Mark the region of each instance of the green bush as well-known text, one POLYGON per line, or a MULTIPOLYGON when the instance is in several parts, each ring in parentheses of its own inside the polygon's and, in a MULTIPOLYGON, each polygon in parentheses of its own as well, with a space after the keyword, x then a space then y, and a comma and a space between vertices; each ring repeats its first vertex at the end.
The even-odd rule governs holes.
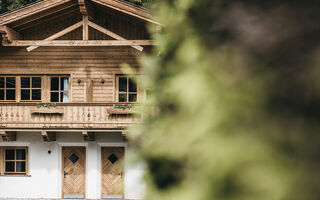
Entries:
POLYGON ((160 32, 153 31, 153 37, 158 45, 154 48, 151 56, 146 56, 142 61, 146 76, 145 85, 154 92, 146 104, 146 116, 143 123, 134 129, 129 134, 148 170, 146 177, 148 188, 146 200, 263 200, 313 200, 320 199, 319 159, 320 84, 319 52, 320 10, 318 1, 270 1, 192 0, 163 0, 155 2, 154 9, 156 17, 164 26, 160 32))

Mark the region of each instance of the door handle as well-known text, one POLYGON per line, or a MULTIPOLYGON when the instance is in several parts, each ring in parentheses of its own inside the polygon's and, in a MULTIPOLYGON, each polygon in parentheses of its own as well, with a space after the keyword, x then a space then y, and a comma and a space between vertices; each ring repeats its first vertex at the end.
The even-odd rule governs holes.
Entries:
POLYGON ((64 173, 64 177, 65 179, 67 174, 68 176, 68 174, 65 170, 64 173))

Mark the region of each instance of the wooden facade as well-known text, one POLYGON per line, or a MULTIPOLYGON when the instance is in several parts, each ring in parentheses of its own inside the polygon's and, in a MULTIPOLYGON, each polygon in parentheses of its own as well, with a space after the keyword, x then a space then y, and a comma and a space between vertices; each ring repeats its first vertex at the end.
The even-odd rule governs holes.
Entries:
MULTIPOLYGON (((147 11, 117 0, 95 0, 91 1, 61 0, 51 1, 47 0, 4 15, 0 17, 0 32, 2 36, 2 46, 0 46, 0 77, 15 77, 15 95, 14 100, 0 99, 0 130, 5 131, 26 131, 31 130, 48 131, 75 130, 98 131, 123 130, 131 124, 139 121, 139 116, 131 109, 117 109, 117 105, 136 104, 146 98, 145 92, 138 83, 136 90, 136 102, 119 102, 118 85, 118 76, 124 75, 120 68, 121 64, 129 64, 135 73, 128 76, 138 77, 141 72, 138 61, 139 57, 150 49, 151 40, 147 30, 147 24, 156 24, 147 11), (53 93, 50 88, 50 79, 61 76, 68 79, 68 97, 68 102, 51 102, 53 93), (21 86, 23 77, 41 77, 41 99, 23 100, 22 93, 26 90, 21 86)), ((31 94, 33 88, 28 88, 31 94)), ((2 93, 6 94, 5 87, 2 93)))

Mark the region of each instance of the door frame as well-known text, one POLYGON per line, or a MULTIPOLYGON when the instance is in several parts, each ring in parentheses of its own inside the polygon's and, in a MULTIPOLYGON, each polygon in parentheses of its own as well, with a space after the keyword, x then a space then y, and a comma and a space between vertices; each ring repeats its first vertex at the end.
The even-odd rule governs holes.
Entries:
POLYGON ((127 160, 126 156, 127 152, 128 144, 127 142, 115 142, 111 143, 98 143, 98 162, 99 172, 100 180, 99 178, 100 183, 98 184, 100 188, 100 199, 103 199, 102 188, 102 148, 105 147, 123 147, 124 149, 124 170, 123 193, 123 199, 126 199, 126 186, 127 178, 126 173, 127 175, 126 158, 127 160))
POLYGON ((81 147, 85 148, 85 185, 84 198, 82 199, 86 199, 87 191, 87 181, 88 175, 87 177, 87 172, 88 162, 87 164, 88 145, 83 143, 59 143, 59 155, 60 159, 58 160, 62 163, 59 163, 60 173, 61 171, 60 182, 61 186, 60 187, 60 195, 62 199, 64 199, 63 196, 64 196, 63 191, 64 182, 63 184, 64 174, 64 165, 63 158, 64 160, 62 153, 62 148, 65 147, 81 147))

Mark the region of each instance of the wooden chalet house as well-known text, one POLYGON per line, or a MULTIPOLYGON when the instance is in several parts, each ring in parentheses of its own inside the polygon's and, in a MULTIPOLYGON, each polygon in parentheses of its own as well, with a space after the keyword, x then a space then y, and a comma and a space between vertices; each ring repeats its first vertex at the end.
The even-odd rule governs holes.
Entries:
POLYGON ((42 0, 11 12, 0 15, 0 183, 0 198, 36 198, 53 199, 57 198, 104 199, 143 199, 144 185, 142 180, 143 168, 137 165, 130 165, 126 156, 132 153, 128 147, 125 134, 127 127, 140 121, 131 105, 136 105, 146 97, 145 92, 136 80, 140 73, 138 58, 143 52, 151 48, 152 42, 146 29, 147 25, 159 26, 147 10, 119 0, 42 0), (134 73, 124 74, 120 67, 122 63, 127 63, 133 68, 134 73))

